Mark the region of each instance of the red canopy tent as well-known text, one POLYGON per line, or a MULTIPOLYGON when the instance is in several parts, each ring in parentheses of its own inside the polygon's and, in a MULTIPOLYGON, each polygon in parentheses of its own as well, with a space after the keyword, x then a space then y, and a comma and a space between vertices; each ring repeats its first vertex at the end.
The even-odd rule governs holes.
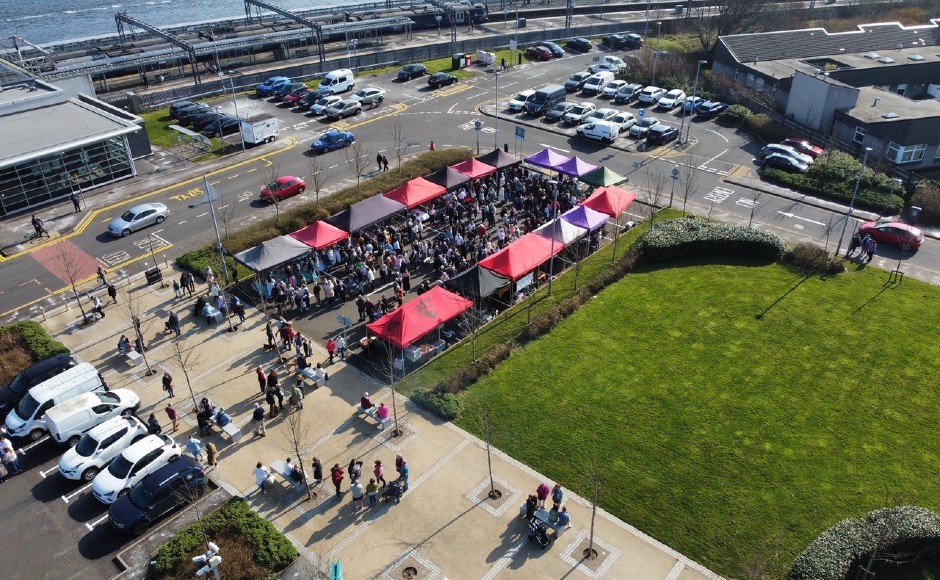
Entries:
POLYGON ((317 221, 288 235, 301 242, 318 250, 329 246, 345 239, 350 235, 348 233, 324 221, 317 221))
POLYGON ((534 233, 529 233, 510 244, 498 252, 480 261, 480 266, 516 281, 549 260, 553 256, 563 251, 564 245, 542 236, 534 233))
POLYGON ((618 217, 636 198, 636 194, 615 186, 606 186, 599 188, 581 204, 594 210, 608 215, 614 218, 618 217))
POLYGON ((399 202, 405 205, 410 209, 425 203, 447 192, 447 188, 431 182, 421 177, 410 181, 399 187, 384 194, 386 197, 399 202))
POLYGON ((472 307, 472 302, 439 286, 436 286, 429 291, 376 321, 367 325, 368 330, 380 338, 389 342, 400 348, 408 346, 444 323, 472 307))
POLYGON ((494 167, 486 164, 475 159, 471 158, 463 162, 450 166, 453 169, 474 179, 477 179, 492 174, 498 170, 494 167))

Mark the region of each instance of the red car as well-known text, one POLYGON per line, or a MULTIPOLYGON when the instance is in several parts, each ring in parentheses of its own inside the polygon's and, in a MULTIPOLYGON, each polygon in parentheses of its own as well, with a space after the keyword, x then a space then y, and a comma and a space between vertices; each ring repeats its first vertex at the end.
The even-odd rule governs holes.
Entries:
POLYGON ((298 177, 292 176, 282 176, 266 186, 260 193, 261 200, 270 202, 279 201, 297 195, 301 194, 305 191, 306 183, 298 177))
POLYGON ((282 98, 284 104, 296 106, 310 91, 307 87, 302 87, 292 91, 282 98))
POLYGON ((552 53, 547 47, 543 46, 534 46, 527 49, 527 55, 530 59, 540 61, 545 61, 553 59, 552 53))
POLYGON ((920 248, 924 240, 923 235, 920 229, 905 223, 896 221, 884 222, 872 222, 863 223, 859 228, 859 232, 862 236, 869 235, 878 242, 914 249, 920 248))
POLYGON ((781 144, 794 148, 800 153, 808 155, 815 159, 822 155, 826 151, 822 148, 814 145, 807 140, 796 138, 788 138, 781 142, 781 144))

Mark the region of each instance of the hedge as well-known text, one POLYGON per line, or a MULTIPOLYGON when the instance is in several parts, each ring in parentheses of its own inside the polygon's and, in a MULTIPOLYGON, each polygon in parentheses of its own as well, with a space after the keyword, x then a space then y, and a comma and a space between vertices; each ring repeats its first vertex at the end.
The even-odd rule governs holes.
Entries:
POLYGON ((638 247, 645 259, 656 261, 703 256, 738 256, 743 258, 761 260, 778 260, 786 249, 783 241, 778 236, 755 229, 717 223, 695 218, 682 218, 659 223, 639 240, 638 247))
POLYGON ((807 274, 837 274, 845 271, 845 266, 843 261, 817 245, 811 243, 801 242, 784 253, 783 262, 791 268, 799 272, 807 274))
POLYGON ((719 123, 732 126, 741 126, 744 122, 751 114, 750 110, 741 105, 735 104, 728 107, 718 115, 717 120, 719 123))
POLYGON ((932 181, 924 180, 917 185, 916 189, 911 198, 911 206, 921 207, 922 211, 920 221, 925 224, 936 225, 940 224, 940 185, 932 181))
POLYGON ((451 421, 455 419, 459 416, 461 409, 461 404, 459 399, 454 393, 441 393, 433 391, 417 391, 412 395, 412 400, 423 408, 444 420, 451 421))
POLYGON ((189 564, 194 553, 199 552, 204 549, 206 538, 212 539, 224 530, 231 529, 246 539, 254 548, 253 559, 260 565, 275 572, 285 568, 298 557, 298 552, 292 543, 269 522, 253 511, 245 500, 236 497, 231 499, 219 509, 177 532, 157 553, 152 565, 157 577, 179 574, 184 564, 189 564))
POLYGON ((902 506, 874 511, 860 519, 846 519, 825 531, 798 556, 788 576, 788 580, 841 580, 846 578, 861 566, 865 565, 876 550, 889 550, 897 555, 900 550, 914 557, 921 552, 940 546, 940 517, 934 512, 918 506, 902 506))
POLYGON ((38 362, 62 353, 67 353, 71 350, 63 344, 51 338, 44 328, 39 323, 29 320, 17 322, 11 325, 0 327, 0 339, 10 334, 19 335, 24 347, 28 350, 34 362, 38 362))

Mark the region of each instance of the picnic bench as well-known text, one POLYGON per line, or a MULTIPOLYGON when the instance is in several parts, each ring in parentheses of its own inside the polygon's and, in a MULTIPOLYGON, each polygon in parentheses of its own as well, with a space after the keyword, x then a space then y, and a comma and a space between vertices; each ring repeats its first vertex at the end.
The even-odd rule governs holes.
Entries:
POLYGON ((214 307, 208 304, 208 312, 209 316, 215 320, 215 322, 221 322, 224 320, 221 311, 214 307))
POLYGON ((273 473, 278 477, 291 485, 294 490, 303 490, 306 488, 308 476, 305 470, 304 472, 304 481, 298 481, 294 479, 287 474, 284 473, 286 465, 286 462, 282 460, 275 460, 271 465, 273 473))
POLYGON ((356 405, 356 416, 364 418, 367 416, 377 421, 379 429, 385 429, 391 417, 387 418, 383 420, 378 417, 378 405, 374 405, 369 409, 365 409, 360 405, 356 405))
POLYGON ((238 426, 233 420, 222 427, 222 431, 228 435, 232 443, 237 442, 241 438, 243 434, 238 426))
POLYGON ((142 354, 134 350, 130 350, 124 353, 124 354, 130 366, 136 366, 142 362, 143 360, 142 354))

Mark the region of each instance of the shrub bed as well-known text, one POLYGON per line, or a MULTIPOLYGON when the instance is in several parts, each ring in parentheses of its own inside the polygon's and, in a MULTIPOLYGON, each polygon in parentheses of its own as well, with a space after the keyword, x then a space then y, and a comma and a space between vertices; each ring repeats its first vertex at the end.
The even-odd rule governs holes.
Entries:
POLYGON ((743 119, 741 126, 758 137, 765 143, 778 143, 790 136, 790 132, 780 125, 774 122, 770 117, 765 114, 750 114, 743 119))
POLYGON ((852 572, 867 564, 872 553, 889 551, 901 561, 914 557, 924 551, 940 547, 940 517, 934 512, 918 506, 903 506, 873 511, 863 518, 843 520, 824 532, 798 556, 788 576, 789 580, 839 580, 856 576, 852 572))
POLYGON ((7 384, 16 374, 35 363, 61 353, 68 353, 69 349, 63 344, 51 338, 46 331, 39 323, 29 320, 17 322, 11 325, 0 327, 0 348, 2 352, 0 356, 0 384, 7 384))
MULTIPOLYGON (((204 552, 206 539, 214 540, 220 536, 233 533, 245 539, 253 549, 252 562, 270 572, 270 577, 287 567, 299 554, 291 542, 269 522, 252 510, 247 502, 240 498, 232 498, 222 507, 179 531, 157 553, 152 566, 155 578, 162 578, 183 573, 186 568, 195 568, 191 558, 204 552)), ((223 578, 245 578, 235 565, 237 558, 226 559, 225 547, 222 546, 223 561, 220 570, 223 578)))
POLYGON ((916 189, 911 198, 911 206, 922 207, 921 220, 922 223, 934 225, 940 224, 940 187, 937 183, 927 180, 923 180, 918 184, 916 189))
POLYGON ((719 123, 730 126, 741 126, 751 114, 750 110, 742 105, 733 104, 727 108, 718 115, 717 120, 719 123))
POLYGON ((412 400, 423 408, 444 420, 451 421, 455 419, 460 415, 461 405, 459 398, 454 393, 442 393, 434 391, 417 391, 412 396, 412 400))
POLYGON ((837 274, 845 271, 844 262, 817 245, 809 243, 800 243, 784 252, 783 262, 796 271, 808 274, 837 274))
POLYGON ((638 246, 644 258, 653 261, 664 261, 672 259, 705 256, 738 256, 749 259, 774 261, 781 257, 785 249, 784 243, 778 236, 754 229, 716 223, 694 218, 681 218, 660 223, 640 239, 638 246))

